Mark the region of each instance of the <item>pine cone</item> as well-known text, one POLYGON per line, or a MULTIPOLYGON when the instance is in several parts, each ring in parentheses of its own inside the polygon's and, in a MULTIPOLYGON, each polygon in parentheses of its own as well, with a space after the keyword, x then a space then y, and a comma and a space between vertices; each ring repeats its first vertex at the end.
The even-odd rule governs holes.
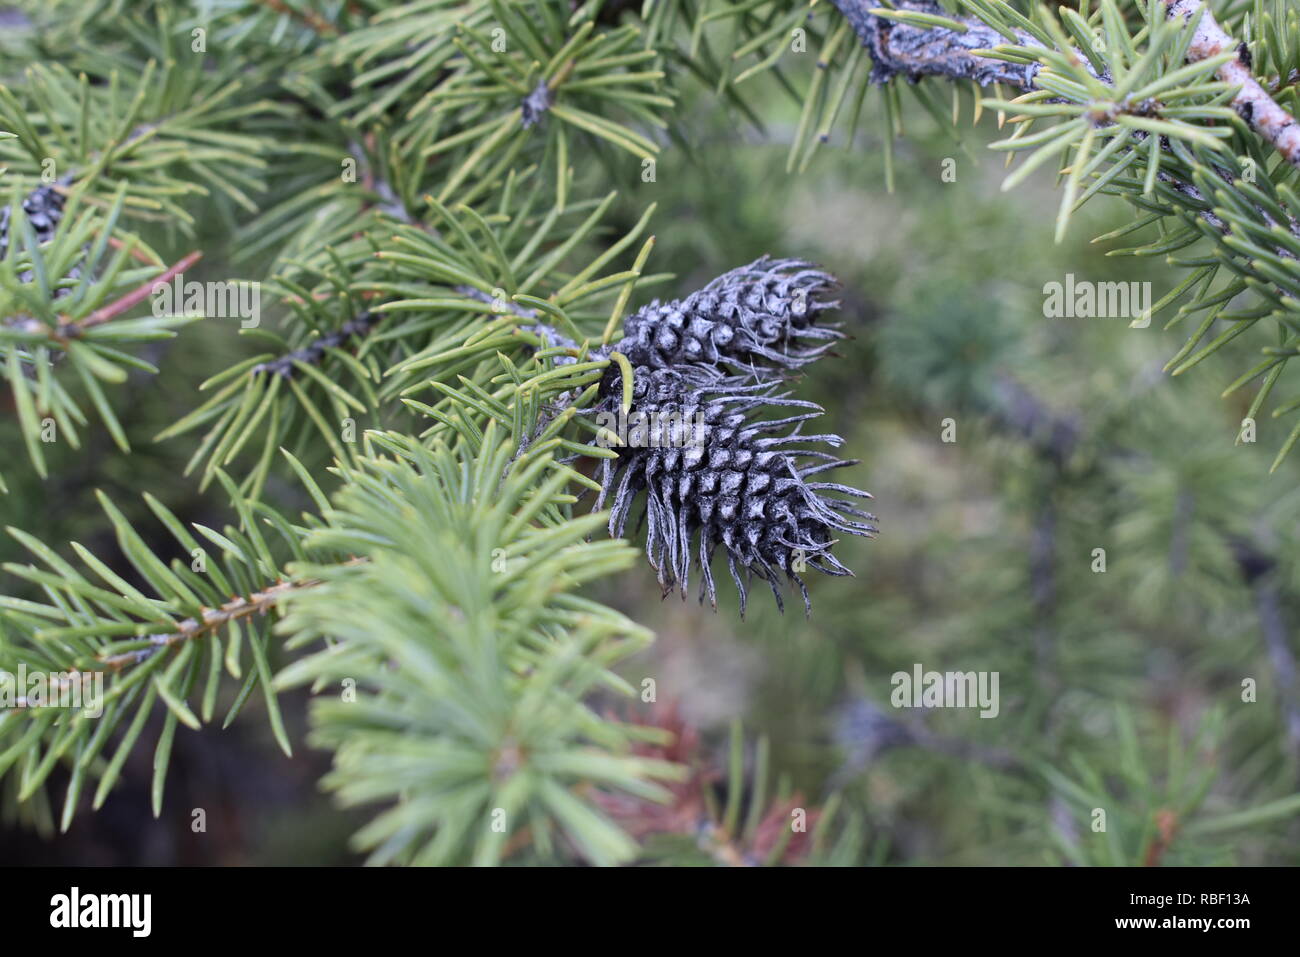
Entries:
POLYGON ((820 357, 841 334, 836 329, 814 325, 818 313, 837 307, 839 302, 819 298, 837 287, 835 278, 799 259, 773 260, 765 256, 746 266, 729 271, 685 299, 662 303, 656 300, 624 320, 624 340, 615 347, 637 365, 655 368, 675 368, 684 363, 723 364, 735 369, 754 370, 794 369, 820 357), (800 347, 801 340, 824 340, 818 345, 800 347))
MULTIPOLYGON (((711 385, 700 387, 701 371, 635 368, 633 409, 649 419, 644 447, 621 447, 617 460, 604 459, 599 509, 612 492, 610 533, 622 537, 635 499, 645 492, 646 552, 666 594, 677 587, 685 598, 691 564, 698 560, 701 577, 700 600, 707 596, 716 609, 716 589, 709 564, 719 543, 725 548, 730 573, 738 588, 743 618, 747 595, 746 580, 755 575, 769 583, 781 609, 780 572, 798 585, 810 612, 808 591, 798 573, 806 566, 837 577, 852 573, 830 553, 837 533, 871 536, 873 517, 844 499, 823 495, 832 491, 856 498, 871 498, 867 492, 836 483, 807 481, 815 475, 851 464, 810 446, 842 444, 838 435, 801 435, 802 424, 823 412, 816 404, 772 394, 772 384, 744 385, 739 379, 715 373, 711 385), (675 445, 664 432, 683 422, 699 425, 698 433, 675 445), (800 409, 802 413, 770 421, 752 416, 761 407, 800 409), (794 431, 781 437, 767 434, 789 427, 794 431)), ((616 373, 602 382, 602 409, 617 409, 621 383, 616 373)))
MULTIPOLYGON (((832 276, 801 260, 763 258, 720 276, 702 290, 667 304, 654 302, 625 319, 623 340, 588 352, 593 360, 621 352, 633 367, 633 401, 629 414, 641 415, 615 459, 602 459, 598 510, 611 498, 610 534, 623 537, 635 501, 645 492, 646 552, 666 594, 677 588, 686 597, 692 563, 700 565, 700 602, 707 596, 716 609, 716 591, 710 560, 722 544, 744 616, 748 583, 755 575, 768 582, 782 611, 781 573, 799 586, 807 612, 811 601, 800 574, 807 566, 836 577, 853 574, 830 553, 837 533, 872 536, 874 517, 850 502, 870 493, 838 483, 809 481, 815 475, 852 464, 813 446, 843 444, 837 435, 802 435, 803 423, 823 413, 819 406, 772 392, 785 374, 823 355, 841 334, 832 327, 814 325, 818 314, 839 304, 820 297, 838 284, 832 276), (763 407, 800 409, 801 413, 773 421, 755 415, 763 407), (800 347, 802 340, 822 340, 822 344, 800 347), (793 431, 777 436, 766 434, 789 427, 793 431)), ((622 366, 612 363, 601 382, 596 403, 585 414, 618 416, 622 400, 622 366)), ((531 328, 554 343, 564 338, 543 323, 531 328)))
MULTIPOLYGON (((63 216, 65 197, 52 186, 43 185, 36 188, 22 200, 22 208, 35 233, 38 244, 44 244, 52 239, 63 216)), ((0 259, 8 253, 11 209, 6 205, 0 208, 0 259)), ((25 283, 33 282, 34 274, 29 270, 19 274, 19 281, 25 283)), ((78 279, 80 275, 80 268, 74 265, 64 278, 78 279)), ((68 291, 61 288, 54 291, 54 298, 60 298, 68 291)))
MULTIPOLYGON (((42 244, 52 239, 63 214, 64 196, 51 186, 40 186, 27 195, 22 202, 22 208, 36 234, 38 242, 42 244)), ((9 231, 11 208, 6 204, 0 211, 0 258, 7 254, 9 237, 9 231)))

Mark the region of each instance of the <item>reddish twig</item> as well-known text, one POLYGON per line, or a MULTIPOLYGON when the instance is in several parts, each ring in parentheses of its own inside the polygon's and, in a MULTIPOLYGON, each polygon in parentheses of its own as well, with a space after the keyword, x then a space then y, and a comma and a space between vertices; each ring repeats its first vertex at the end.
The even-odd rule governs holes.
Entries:
POLYGON ((64 340, 76 338, 88 329, 118 317, 149 297, 157 284, 166 283, 192 266, 203 256, 202 252, 196 251, 184 257, 159 276, 146 282, 113 302, 99 309, 81 321, 64 323, 57 331, 57 338, 64 340))
POLYGON ((110 236, 107 243, 113 248, 119 250, 126 249, 133 258, 142 263, 149 266, 158 266, 160 263, 149 257, 144 251, 133 245, 129 246, 118 239, 110 236))

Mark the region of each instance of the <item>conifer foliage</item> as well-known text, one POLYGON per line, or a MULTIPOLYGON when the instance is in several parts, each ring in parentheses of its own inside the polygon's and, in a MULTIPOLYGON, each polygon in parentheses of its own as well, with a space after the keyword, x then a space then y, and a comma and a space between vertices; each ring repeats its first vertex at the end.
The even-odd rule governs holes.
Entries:
MULTIPOLYGON (((152 815, 187 815, 166 800, 177 738, 258 713, 284 755, 323 748, 333 762, 321 786, 362 817, 352 845, 372 864, 877 863, 907 857, 908 836, 861 774, 899 748, 938 755, 1003 796, 976 828, 989 845, 1030 834, 1030 858, 1102 863, 1224 860, 1240 830, 1293 835, 1300 795, 1259 770, 1300 715, 1281 579, 1300 559, 1293 536, 1274 534, 1287 492, 1253 526, 1207 517, 1197 469, 1173 477, 1172 546, 1153 529, 1167 485, 1124 481, 1134 455, 1109 455, 1144 424, 1113 409, 1084 425, 1048 409, 1010 368, 1008 336, 956 322, 968 306, 937 300, 879 338, 901 358, 845 408, 821 397, 860 394, 870 289, 861 288, 813 242, 730 254, 721 274, 685 275, 692 203, 644 188, 702 161, 701 116, 725 115, 787 145, 785 182, 817 181, 831 143, 881 160, 888 190, 899 187, 904 118, 918 117, 969 151, 963 110, 999 127, 992 151, 1019 159, 1003 183, 1013 204, 1033 173, 1057 173, 1060 211, 1039 237, 1065 242, 1105 195, 1129 204, 1134 218, 1100 238, 1174 276, 1150 313, 1187 334, 1162 371, 1226 376, 1227 395, 1252 387, 1245 418, 1268 411, 1287 425, 1270 459, 1283 476, 1300 431, 1289 361, 1300 353, 1300 18, 1284 0, 902 0, 877 6, 864 0, 584 0, 21 0, 0 43, 0 367, 6 547, 0 606, 0 804, 5 820, 52 834, 113 800, 146 755, 152 815), (795 589, 836 642, 783 641, 792 680, 846 692, 838 648, 876 617, 910 613, 876 569, 871 470, 838 450, 869 457, 862 406, 892 403, 918 415, 961 405, 1020 468, 1010 480, 986 459, 977 468, 1031 498, 1031 567, 1013 602, 972 587, 969 613, 1033 635, 1014 649, 1022 754, 891 717, 866 700, 849 707, 836 768, 791 753, 736 721, 718 747, 642 673, 656 640, 611 586, 697 594, 718 613, 689 620, 747 635, 806 626, 798 614, 740 625, 754 581, 795 589), (1068 654, 1108 656, 1105 634, 1052 644, 1070 582, 1057 564, 1075 522, 1131 495, 1151 495, 1148 510, 1112 518, 1122 537, 1171 557, 1168 571, 1141 575, 1145 594, 1177 594, 1188 566, 1255 611, 1279 689, 1277 707, 1231 789, 1189 768, 1223 728, 1208 717, 1190 743, 1170 732, 1165 772, 1150 772, 1131 696, 1117 704, 1085 680, 1070 690, 1068 654), (1081 696, 1115 728, 1119 744, 1095 762, 1062 727, 1081 696), (1087 846, 1076 825, 1098 805, 1121 809, 1110 837, 1087 846), (194 282, 201 292, 164 310, 159 290, 194 282), (299 736, 284 703, 308 696, 308 730, 299 736), (99 686, 95 707, 56 707, 61 696, 99 686), (716 586, 724 565, 738 596, 716 586), (50 678, 18 689, 19 673, 50 678)), ((879 506, 888 535, 922 541, 899 501, 879 506)), ((1000 570, 1024 559, 1012 528, 986 547, 1000 570)))

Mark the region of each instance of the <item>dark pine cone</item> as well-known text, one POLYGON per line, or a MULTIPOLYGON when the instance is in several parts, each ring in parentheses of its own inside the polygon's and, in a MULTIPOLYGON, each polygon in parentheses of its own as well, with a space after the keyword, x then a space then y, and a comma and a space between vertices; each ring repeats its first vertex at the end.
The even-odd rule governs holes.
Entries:
MULTIPOLYGON (((53 238, 57 227, 62 218, 65 200, 62 194, 50 186, 40 186, 25 197, 21 205, 36 234, 39 243, 43 244, 53 238)), ((0 257, 6 255, 8 249, 11 208, 6 204, 0 211, 0 257)))
MULTIPOLYGON (((798 573, 807 567, 836 576, 852 574, 830 552, 837 533, 870 536, 873 517, 844 499, 823 494, 831 491, 855 498, 870 498, 865 491, 836 483, 808 481, 816 475, 851 464, 813 446, 842 444, 838 435, 800 435, 801 425, 823 411, 812 403, 772 394, 772 384, 743 385, 739 379, 714 373, 713 384, 701 387, 702 370, 635 368, 633 410, 649 415, 647 447, 621 447, 617 460, 603 460, 601 507, 611 495, 610 534, 623 536, 634 501, 645 492, 646 552, 666 593, 677 587, 685 598, 691 564, 698 560, 701 577, 700 600, 707 596, 716 609, 716 589, 709 564, 718 545, 723 545, 744 616, 748 581, 754 575, 770 583, 779 607, 784 607, 779 587, 781 573, 800 587, 806 610, 811 609, 807 590, 798 573), (761 406, 804 410, 776 421, 753 417, 761 406), (686 423, 686 443, 668 441, 673 422, 686 423), (769 434, 791 428, 787 435, 769 434), (701 424, 694 436, 690 426, 701 424)), ((604 380, 602 408, 616 411, 621 395, 617 374, 604 380)))
POLYGON ((635 367, 676 368, 685 363, 724 364, 735 370, 794 369, 820 357, 841 334, 836 329, 814 324, 818 313, 838 306, 838 302, 822 298, 837 288, 835 278, 799 259, 774 260, 765 256, 745 266, 729 271, 685 299, 662 303, 655 301, 624 320, 624 340, 614 347, 629 357, 635 367))
MULTIPOLYGON (((38 244, 43 244, 53 239, 64 212, 65 197, 52 186, 43 185, 30 192, 22 201, 22 208, 35 233, 38 244)), ((9 243, 11 208, 6 204, 0 210, 0 259, 7 254, 9 243)), ((63 278, 76 279, 80 277, 80 268, 74 265, 63 278)), ((25 271, 19 275, 19 281, 25 283, 33 282, 32 271, 25 271)), ((59 288, 53 293, 56 299, 68 293, 66 288, 59 288)))

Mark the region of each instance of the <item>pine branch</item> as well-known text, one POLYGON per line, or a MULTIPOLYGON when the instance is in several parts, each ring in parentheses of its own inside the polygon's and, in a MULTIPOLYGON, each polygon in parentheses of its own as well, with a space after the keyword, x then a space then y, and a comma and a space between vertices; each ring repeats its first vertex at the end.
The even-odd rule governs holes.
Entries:
MULTIPOLYGON (((522 318, 537 319, 537 311, 524 307, 513 301, 499 303, 493 297, 480 290, 468 285, 454 285, 453 290, 473 300, 500 308, 522 318)), ((546 341, 553 347, 578 350, 580 345, 570 337, 563 334, 552 325, 544 322, 537 322, 531 325, 519 327, 546 341)), ((555 361, 560 364, 577 360, 569 357, 557 357, 555 361)))
POLYGON ((56 187, 37 187, 0 222, 0 242, 7 246, 0 264, 0 378, 7 379, 30 458, 40 476, 47 474, 40 434, 44 419, 51 419, 72 448, 79 448, 78 425, 86 425, 86 416, 66 389, 45 385, 55 364, 66 360, 80 378, 89 397, 119 448, 128 450, 126 435, 98 382, 123 383, 129 366, 157 372, 149 363, 123 353, 117 346, 172 337, 174 328, 193 321, 195 317, 167 316, 123 320, 122 315, 146 300, 157 282, 172 278, 197 260, 198 253, 188 255, 158 277, 162 259, 150 249, 145 255, 148 268, 126 268, 141 242, 129 233, 110 259, 107 254, 126 199, 126 186, 120 186, 106 214, 83 207, 85 185, 81 185, 66 199, 56 187), (106 306, 95 307, 116 292, 119 296, 106 306))
MULTIPOLYGON (((869 51, 873 59, 872 82, 884 83, 899 74, 914 82, 925 76, 936 76, 954 80, 973 80, 983 86, 993 83, 1005 83, 1022 90, 1031 90, 1040 67, 1038 63, 1014 63, 980 54, 1005 42, 1003 35, 977 18, 952 16, 939 3, 928 0, 901 0, 891 10, 915 13, 934 20, 923 26, 892 18, 873 0, 831 0, 835 7, 844 15, 869 51)), ((1017 40, 1025 46, 1038 42, 1026 32, 1016 31, 1017 40)))
MULTIPOLYGON (((884 83, 901 74, 914 83, 929 75, 954 80, 972 80, 983 86, 1001 82, 1028 95, 1039 90, 1037 79, 1043 65, 1040 61, 1021 62, 988 55, 1014 36, 1015 42, 1025 48, 1049 49, 1038 36, 1000 24, 997 29, 978 17, 951 16, 933 0, 902 0, 891 13, 872 6, 871 0, 831 0, 851 24, 873 57, 872 82, 884 83), (904 19, 908 14, 919 18, 920 24, 904 19)), ((1197 188, 1160 169, 1157 179, 1198 206, 1209 206, 1197 188)), ((1096 80, 1111 86, 1111 78, 1107 72, 1100 73, 1081 51, 1071 47, 1066 52, 1096 80)), ((1199 210, 1199 216, 1222 234, 1230 233, 1230 227, 1209 208, 1199 210)), ((1145 142, 1148 132, 1138 128, 1130 134, 1137 143, 1145 142)), ((1230 181, 1231 176, 1220 170, 1220 175, 1230 181)), ((1168 144, 1162 140, 1161 149, 1168 150, 1168 144)), ((1114 120, 1114 116, 1105 116, 1102 121, 1114 120)), ((1137 104, 1135 110, 1143 111, 1143 104, 1137 104)))
POLYGON ((288 594, 318 585, 320 580, 280 581, 246 597, 236 596, 218 608, 204 608, 200 616, 179 621, 176 632, 150 637, 151 646, 144 649, 112 655, 101 659, 105 671, 117 672, 142 663, 159 654, 185 643, 203 638, 244 618, 254 615, 264 615, 288 594))
POLYGON ((1217 77, 1238 89, 1231 102, 1241 117, 1254 132, 1273 146, 1288 163, 1300 170, 1300 124, 1272 98, 1252 74, 1249 54, 1246 45, 1232 38, 1219 26, 1207 4, 1200 0, 1161 0, 1167 5, 1169 17, 1179 17, 1189 22, 1199 17, 1186 57, 1189 63, 1210 59, 1230 51, 1235 52, 1235 57, 1217 68, 1217 77))
MULTIPOLYGON (((53 683, 62 689, 69 688, 84 675, 98 671, 108 674, 122 673, 149 660, 162 653, 174 650, 180 646, 212 635, 240 620, 255 615, 265 615, 288 594, 319 585, 320 580, 286 581, 278 582, 247 597, 237 596, 217 608, 205 608, 199 616, 185 619, 177 624, 175 632, 150 636, 148 648, 99 656, 97 668, 70 668, 53 683)), ((15 700, 15 709, 27 707, 25 699, 20 697, 15 700)))
POLYGON ((338 348, 348 343, 350 339, 363 337, 384 318, 382 313, 365 311, 344 323, 336 331, 320 336, 305 347, 290 352, 276 359, 254 365, 250 371, 250 375, 272 374, 287 378, 292 377, 296 370, 296 363, 304 363, 318 366, 329 349, 338 348))
POLYGON ((603 865, 632 859, 637 846, 589 797, 591 784, 658 802, 669 796, 653 779, 672 780, 681 773, 665 761, 630 753, 631 728, 599 718, 584 702, 597 688, 628 689, 608 668, 647 645, 651 635, 620 614, 575 593, 586 582, 630 565, 635 553, 623 542, 589 540, 605 516, 573 517, 564 510, 571 498, 560 493, 570 474, 540 446, 513 460, 514 445, 493 422, 468 442, 427 447, 395 432, 369 436, 386 454, 340 470, 345 481, 325 527, 308 537, 315 546, 354 552, 370 561, 347 570, 336 563, 302 565, 295 572, 324 584, 295 595, 280 629, 290 652, 313 648, 276 679, 280 688, 316 682, 355 684, 355 700, 322 693, 313 703, 314 741, 336 750, 335 768, 325 781, 345 804, 383 805, 356 841, 373 852, 371 863, 496 864, 524 844, 549 844, 558 831, 584 859, 603 865))
MULTIPOLYGON (((897 12, 917 14, 916 23, 893 19, 870 0, 831 0, 852 25, 874 60, 872 80, 883 83, 899 73, 914 81, 929 75, 956 80, 973 80, 983 86, 1003 82, 1024 92, 1036 91, 1040 62, 1018 63, 988 56, 987 52, 1005 43, 1007 37, 976 16, 950 16, 942 6, 930 0, 906 0, 896 5, 897 12)), ((1235 50, 1236 56, 1216 69, 1218 77, 1224 82, 1239 88, 1231 103, 1253 132, 1272 145, 1292 165, 1300 169, 1300 125, 1279 105, 1252 75, 1245 48, 1222 30, 1202 0, 1161 0, 1168 8, 1167 15, 1189 21, 1200 15, 1186 58, 1192 64, 1235 50)), ((1043 47, 1041 40, 1021 30, 1014 30, 1015 41, 1024 47, 1043 47)), ((1069 48, 1065 51, 1086 63, 1083 53, 1069 48)), ((1110 83, 1104 73, 1098 79, 1110 83)))
POLYGON ((74 339, 81 338, 87 330, 120 317, 149 297, 158 284, 166 284, 202 259, 202 252, 194 251, 179 260, 154 279, 148 280, 111 303, 95 311, 83 319, 65 322, 50 332, 50 338, 65 345, 74 339))

